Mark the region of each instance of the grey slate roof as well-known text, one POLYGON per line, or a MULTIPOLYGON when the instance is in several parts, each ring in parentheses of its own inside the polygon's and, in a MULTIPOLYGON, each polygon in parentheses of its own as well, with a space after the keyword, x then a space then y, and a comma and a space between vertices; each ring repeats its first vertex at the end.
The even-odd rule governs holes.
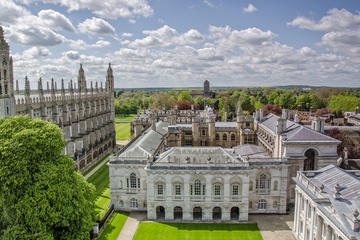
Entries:
POLYGON ((237 127, 237 123, 235 122, 215 122, 215 127, 220 128, 235 128, 237 127))
MULTIPOLYGON (((286 130, 284 134, 284 141, 289 142, 328 142, 339 143, 339 141, 326 135, 313 130, 307 127, 291 121, 287 120, 286 123, 286 130)), ((280 117, 270 113, 265 118, 259 125, 263 127, 267 130, 273 135, 276 136, 277 122, 280 117)))
POLYGON ((360 239, 360 232, 355 232, 352 227, 353 221, 357 218, 353 216, 355 210, 360 211, 360 171, 346 171, 334 165, 330 165, 316 171, 302 172, 301 174, 319 189, 323 184, 324 188, 321 193, 317 192, 316 194, 309 189, 307 183, 298 178, 294 178, 298 186, 302 188, 306 192, 317 202, 318 209, 322 211, 329 219, 347 235, 349 239, 360 239), (340 198, 335 198, 335 188, 336 184, 339 184, 340 198), (322 201, 318 201, 319 198, 322 201), (327 202, 323 200, 327 200, 327 202))

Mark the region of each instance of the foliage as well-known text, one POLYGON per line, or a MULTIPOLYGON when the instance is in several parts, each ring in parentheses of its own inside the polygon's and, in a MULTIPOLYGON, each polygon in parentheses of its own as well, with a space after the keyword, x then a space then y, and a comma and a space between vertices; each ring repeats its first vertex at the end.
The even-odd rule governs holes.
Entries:
POLYGON ((329 107, 333 112, 338 111, 355 111, 356 107, 359 106, 360 106, 360 98, 355 96, 349 96, 339 95, 335 95, 337 96, 333 96, 330 98, 329 107))
POLYGON ((20 116, 7 119, 0 119, 0 230, 0 239, 89 239, 89 235, 95 215, 94 204, 94 187, 86 181, 80 173, 74 171, 75 166, 73 159, 61 153, 65 145, 60 128, 55 124, 35 119, 31 119, 27 116, 20 116))
POLYGON ((350 133, 346 131, 341 131, 337 128, 336 127, 331 129, 328 132, 328 136, 332 137, 341 141, 342 142, 338 145, 337 150, 338 155, 339 155, 343 156, 344 148, 346 147, 348 151, 348 157, 351 159, 355 159, 360 158, 360 153, 358 152, 354 142, 350 135, 350 133))
POLYGON ((264 116, 265 116, 270 113, 272 113, 276 115, 277 115, 281 114, 282 110, 277 104, 269 104, 265 105, 262 109, 263 109, 263 112, 264 116))
POLYGON ((179 95, 177 99, 179 101, 183 101, 183 100, 191 102, 193 102, 193 100, 191 96, 189 91, 182 91, 179 95))
POLYGON ((175 103, 175 104, 178 108, 180 110, 190 110, 192 105, 194 105, 194 109, 196 110, 199 109, 199 104, 195 104, 191 102, 184 100, 182 100, 175 103))
POLYGON ((151 108, 154 109, 160 109, 164 108, 167 109, 171 109, 175 103, 177 101, 175 97, 165 92, 156 92, 152 97, 152 101, 151 108))

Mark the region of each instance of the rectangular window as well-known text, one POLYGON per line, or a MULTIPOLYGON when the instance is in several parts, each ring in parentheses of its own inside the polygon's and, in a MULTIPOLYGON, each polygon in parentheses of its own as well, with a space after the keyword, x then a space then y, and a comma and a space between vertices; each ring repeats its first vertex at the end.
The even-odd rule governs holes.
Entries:
POLYGON ((239 195, 239 186, 237 185, 233 185, 232 191, 232 195, 239 195))
POLYGON ((221 194, 221 186, 219 185, 215 185, 214 188, 214 192, 215 196, 220 196, 221 194))
POLYGON ((175 195, 181 195, 181 185, 175 185, 175 195))
POLYGON ((193 195, 193 185, 190 185, 190 195, 193 195))
POLYGON ((202 195, 205 195, 205 190, 206 186, 205 185, 201 186, 203 187, 202 191, 203 189, 202 195))
POLYGON ((138 178, 138 188, 140 188, 140 178, 138 178))
POLYGON ((129 188, 129 179, 127 177, 127 188, 129 188))
POLYGON ((163 185, 161 184, 160 183, 157 187, 157 194, 159 195, 163 195, 163 185))

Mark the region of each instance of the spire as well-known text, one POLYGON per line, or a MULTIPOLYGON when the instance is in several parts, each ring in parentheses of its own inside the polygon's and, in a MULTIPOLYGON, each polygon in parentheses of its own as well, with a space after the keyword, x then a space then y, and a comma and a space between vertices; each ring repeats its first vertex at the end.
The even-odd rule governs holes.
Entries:
POLYGON ((55 93, 56 93, 58 89, 57 86, 57 82, 55 80, 55 93))
POLYGON ((62 95, 65 95, 65 92, 64 81, 65 80, 61 79, 61 89, 62 95))
POLYGON ((38 89, 39 95, 43 95, 44 94, 43 89, 42 83, 42 79, 40 76, 38 83, 38 89))
POLYGON ((17 79, 16 82, 16 94, 19 95, 19 83, 17 79))
POLYGON ((50 94, 49 82, 47 80, 47 94, 50 94))
POLYGON ((94 89, 93 88, 93 82, 91 80, 91 92, 92 94, 94 89))
POLYGON ((237 116, 239 116, 243 114, 243 109, 242 111, 241 103, 239 103, 237 111, 237 116))
POLYGON ((85 74, 83 69, 82 64, 80 64, 80 68, 78 74, 78 92, 86 92, 86 81, 85 74))
POLYGON ((2 40, 3 42, 4 38, 4 32, 2 27, 0 24, 0 40, 2 40))
POLYGON ((110 62, 107 70, 106 83, 106 90, 108 93, 112 93, 114 89, 114 80, 113 71, 111 67, 111 63, 110 62))
POLYGON ((99 91, 98 86, 98 82, 95 83, 95 89, 97 93, 99 91))
POLYGON ((27 75, 25 78, 25 94, 26 96, 30 96, 30 85, 27 75))
POLYGON ((100 91, 103 92, 103 83, 101 81, 100 91))
POLYGON ((54 80, 52 77, 51 82, 51 95, 55 95, 55 87, 54 80))
POLYGON ((73 83, 72 78, 69 83, 69 92, 72 93, 73 93, 73 83))

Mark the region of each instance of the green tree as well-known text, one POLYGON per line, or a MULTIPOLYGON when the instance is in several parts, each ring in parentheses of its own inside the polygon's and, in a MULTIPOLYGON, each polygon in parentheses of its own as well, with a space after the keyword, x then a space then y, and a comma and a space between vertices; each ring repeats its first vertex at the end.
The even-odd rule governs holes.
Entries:
POLYGON ((189 92, 190 91, 182 91, 179 95, 177 101, 181 101, 183 100, 191 102, 193 102, 193 100, 189 92))
POLYGON ((75 165, 72 158, 61 153, 65 145, 60 128, 52 123, 36 119, 31 119, 27 116, 20 116, 7 119, 0 119, 0 239, 89 239, 90 231, 95 218, 94 196, 95 192, 94 186, 88 183, 80 173, 75 171, 75 165))
POLYGON ((360 99, 359 97, 351 96, 338 95, 336 96, 332 96, 329 103, 329 107, 333 112, 344 111, 355 111, 356 106, 360 106, 360 99))
POLYGON ((301 109, 304 111, 308 111, 310 109, 311 105, 311 99, 309 95, 307 94, 301 94, 303 95, 298 96, 296 100, 296 106, 301 106, 301 109))

